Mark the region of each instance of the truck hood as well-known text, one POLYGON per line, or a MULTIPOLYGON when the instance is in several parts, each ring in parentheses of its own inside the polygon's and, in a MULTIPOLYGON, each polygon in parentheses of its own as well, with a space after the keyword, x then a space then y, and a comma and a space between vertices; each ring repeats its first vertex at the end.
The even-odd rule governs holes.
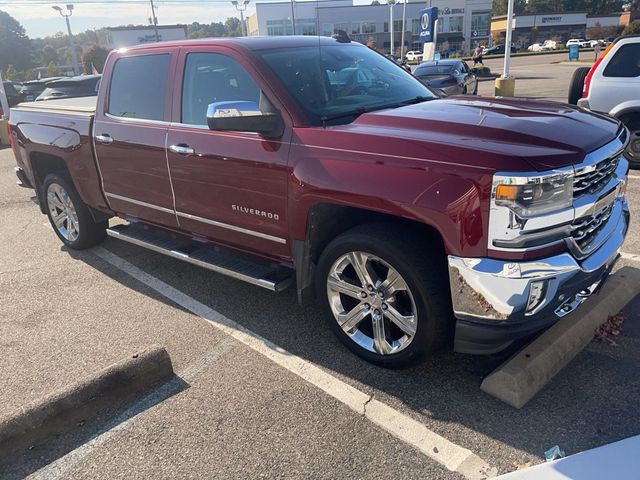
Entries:
POLYGON ((429 144, 430 158, 448 156, 450 160, 458 162, 462 160, 483 166, 517 171, 534 169, 540 171, 573 165, 582 161, 586 154, 614 140, 620 125, 614 120, 600 115, 589 113, 572 106, 553 102, 524 99, 488 98, 464 96, 453 96, 399 108, 383 110, 362 115, 350 125, 351 129, 372 134, 374 129, 379 135, 384 130, 384 135, 419 142, 429 144))

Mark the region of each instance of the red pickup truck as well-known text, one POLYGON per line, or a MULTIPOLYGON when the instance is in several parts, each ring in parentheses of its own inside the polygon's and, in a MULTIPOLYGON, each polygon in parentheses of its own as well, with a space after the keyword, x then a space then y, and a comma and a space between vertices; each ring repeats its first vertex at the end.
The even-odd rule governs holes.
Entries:
POLYGON ((97 98, 28 103, 12 110, 9 127, 20 184, 36 190, 42 212, 48 215, 55 232, 68 247, 79 249, 99 244, 107 235, 276 291, 295 283, 300 301, 317 300, 339 339, 356 354, 383 366, 401 366, 448 344, 465 353, 492 353, 548 326, 575 309, 602 284, 618 256, 628 228, 629 210, 624 196, 629 162, 622 156, 629 134, 617 120, 551 102, 500 98, 440 97, 405 70, 372 50, 343 38, 273 37, 186 41, 145 45, 110 53, 97 98), (108 226, 109 218, 117 216, 127 221, 108 226))

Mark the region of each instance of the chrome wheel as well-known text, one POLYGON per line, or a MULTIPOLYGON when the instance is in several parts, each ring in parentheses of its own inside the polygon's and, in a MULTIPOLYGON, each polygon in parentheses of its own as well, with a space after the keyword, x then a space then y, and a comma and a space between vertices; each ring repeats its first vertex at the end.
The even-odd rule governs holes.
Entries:
POLYGON ((640 161, 640 129, 636 128, 637 129, 630 129, 630 139, 629 143, 625 152, 628 159, 636 162, 640 161))
POLYGON ((331 310, 337 323, 353 342, 368 351, 381 355, 395 354, 407 348, 415 337, 417 326, 417 311, 413 296, 407 284, 398 271, 377 256, 369 253, 356 251, 342 255, 331 266, 327 280, 327 293, 331 310))
POLYGON ((60 185, 56 183, 51 183, 47 190, 47 203, 51 219, 55 227, 61 236, 67 240, 73 242, 78 239, 79 233, 79 225, 77 211, 67 191, 60 185))

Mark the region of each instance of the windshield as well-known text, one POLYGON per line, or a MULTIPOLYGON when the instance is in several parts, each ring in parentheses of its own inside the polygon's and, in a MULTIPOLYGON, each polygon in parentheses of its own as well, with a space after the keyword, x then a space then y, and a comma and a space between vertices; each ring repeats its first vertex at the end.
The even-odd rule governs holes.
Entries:
POLYGON ((441 65, 421 66, 416 69, 415 74, 416 76, 437 75, 442 75, 452 73, 454 70, 455 65, 450 64, 448 65, 441 65))
POLYGON ((260 51, 256 52, 293 95, 298 104, 307 114, 314 125, 349 123, 362 112, 383 108, 389 108, 413 101, 428 100, 436 97, 426 86, 398 65, 372 50, 363 46, 351 44, 334 46, 285 48, 260 51))

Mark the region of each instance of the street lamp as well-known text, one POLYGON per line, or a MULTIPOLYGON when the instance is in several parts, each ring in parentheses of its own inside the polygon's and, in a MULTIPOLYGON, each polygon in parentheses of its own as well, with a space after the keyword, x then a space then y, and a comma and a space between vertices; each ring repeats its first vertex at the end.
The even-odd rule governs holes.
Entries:
POLYGON ((251 0, 243 0, 241 4, 238 0, 232 0, 232 4, 236 9, 236 10, 240 12, 241 20, 241 28, 242 34, 243 36, 247 36, 246 26, 245 24, 243 12, 245 11, 250 1, 251 0))
POLYGON ((52 8, 58 12, 61 16, 65 18, 69 39, 72 57, 74 72, 75 76, 76 75, 80 74, 79 66, 78 62, 77 53, 73 36, 71 30, 69 18, 72 14, 74 8, 73 4, 67 4, 66 9, 68 13, 64 13, 61 7, 57 6, 52 6, 52 8))
POLYGON ((390 7, 390 26, 389 31, 390 29, 390 54, 394 56, 394 30, 393 13, 393 9, 395 2, 395 0, 388 0, 388 3, 390 7))

